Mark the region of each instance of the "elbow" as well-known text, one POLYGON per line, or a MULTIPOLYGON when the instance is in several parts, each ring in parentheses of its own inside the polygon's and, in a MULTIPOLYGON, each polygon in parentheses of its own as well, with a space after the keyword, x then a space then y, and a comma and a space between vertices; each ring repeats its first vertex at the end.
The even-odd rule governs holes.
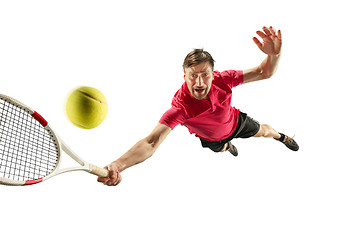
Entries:
POLYGON ((263 65, 259 65, 256 70, 255 72, 256 74, 256 80, 262 80, 271 78, 273 76, 274 72, 270 71, 262 66, 263 65))
POLYGON ((146 143, 148 151, 147 151, 150 156, 152 156, 155 152, 159 145, 159 141, 153 138, 149 137, 148 137, 143 140, 146 143))
POLYGON ((262 75, 262 79, 268 79, 272 77, 274 73, 272 72, 264 72, 260 75, 262 75))
POLYGON ((261 68, 260 69, 260 75, 262 79, 268 79, 270 78, 275 74, 276 70, 275 68, 271 69, 268 69, 263 67, 261 68))
POLYGON ((261 79, 267 79, 271 78, 274 74, 275 73, 275 69, 268 69, 264 67, 260 66, 260 73, 261 79))
POLYGON ((150 138, 145 139, 146 142, 151 149, 156 149, 158 145, 158 141, 155 141, 157 140, 150 138))

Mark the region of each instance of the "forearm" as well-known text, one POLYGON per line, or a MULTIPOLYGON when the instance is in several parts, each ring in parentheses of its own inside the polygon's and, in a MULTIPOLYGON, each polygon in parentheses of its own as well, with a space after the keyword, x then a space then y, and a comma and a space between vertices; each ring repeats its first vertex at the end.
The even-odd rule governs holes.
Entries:
POLYGON ((261 73, 260 74, 262 79, 266 79, 269 78, 276 72, 280 58, 280 54, 276 55, 268 55, 266 59, 260 64, 259 69, 261 73))
POLYGON ((145 139, 141 140, 134 145, 131 149, 114 162, 118 166, 119 172, 120 172, 132 166, 140 163, 151 157, 156 150, 156 146, 155 146, 145 138, 145 139))
POLYGON ((119 173, 128 168, 144 161, 153 155, 156 150, 166 137, 170 133, 172 129, 166 125, 158 123, 150 135, 136 143, 132 148, 118 159, 114 161, 110 164, 105 167, 109 172, 109 177, 99 177, 98 181, 110 186, 114 186, 120 183, 122 178, 119 173))
POLYGON ((269 78, 275 73, 279 62, 280 57, 280 53, 279 55, 268 55, 264 61, 259 65, 256 67, 249 69, 243 71, 244 81, 244 83, 247 83, 261 80, 269 78))

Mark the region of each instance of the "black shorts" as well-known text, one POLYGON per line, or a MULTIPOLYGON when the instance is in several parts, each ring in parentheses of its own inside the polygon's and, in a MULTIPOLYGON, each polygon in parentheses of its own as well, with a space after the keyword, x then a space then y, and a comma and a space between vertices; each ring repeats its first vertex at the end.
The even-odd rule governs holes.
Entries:
POLYGON ((214 142, 212 141, 208 141, 200 138, 201 143, 203 148, 209 148, 213 151, 215 152, 219 152, 224 149, 225 144, 235 138, 248 138, 253 136, 257 134, 260 128, 260 126, 259 122, 255 120, 250 117, 245 113, 241 112, 239 112, 239 117, 237 126, 234 132, 227 138, 223 140, 214 142))

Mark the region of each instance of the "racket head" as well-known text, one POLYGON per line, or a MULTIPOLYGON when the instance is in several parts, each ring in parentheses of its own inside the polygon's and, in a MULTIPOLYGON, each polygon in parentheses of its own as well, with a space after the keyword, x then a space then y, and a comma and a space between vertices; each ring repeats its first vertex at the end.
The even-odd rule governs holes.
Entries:
POLYGON ((48 124, 46 120, 38 113, 22 103, 6 95, 0 94, 0 184, 7 185, 29 185, 41 182, 47 176, 56 170, 59 164, 61 158, 60 143, 55 133, 48 124))

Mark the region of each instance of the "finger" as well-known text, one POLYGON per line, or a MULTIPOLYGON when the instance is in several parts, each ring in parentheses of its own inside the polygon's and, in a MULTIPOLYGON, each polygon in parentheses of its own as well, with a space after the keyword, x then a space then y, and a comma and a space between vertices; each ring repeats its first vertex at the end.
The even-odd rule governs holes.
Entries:
POLYGON ((108 178, 113 179, 115 179, 117 176, 118 170, 114 167, 111 165, 109 165, 105 168, 109 171, 109 175, 108 178))
POLYGON ((109 182, 109 186, 113 186, 117 185, 117 181, 118 182, 120 177, 118 176, 120 176, 119 172, 117 172, 115 177, 109 182))
POLYGON ((262 38, 266 38, 267 36, 261 31, 257 31, 256 33, 262 38))
POLYGON ((113 186, 117 185, 121 180, 121 175, 120 177, 119 171, 115 170, 109 170, 111 171, 109 178, 104 181, 104 184, 109 186, 113 186), (119 180, 120 178, 120 181, 119 180))
POLYGON ((105 182, 107 178, 99 177, 97 179, 98 182, 104 183, 105 182))
POLYGON ((109 174, 108 177, 98 177, 97 181, 102 183, 107 184, 107 183, 110 179, 114 178, 114 174, 116 179, 116 172, 113 168, 112 170, 112 167, 108 165, 109 166, 105 166, 104 169, 108 170, 109 174))
POLYGON ((277 35, 277 37, 281 40, 282 39, 282 35, 280 30, 278 30, 277 35))
POLYGON ((276 31, 271 25, 269 29, 271 33, 273 36, 276 36, 276 31))
POLYGON ((271 33, 269 29, 268 28, 264 26, 263 29, 266 34, 266 36, 267 36, 271 37, 271 33))
POLYGON ((105 184, 109 186, 114 186, 118 185, 121 181, 121 177, 118 178, 114 181, 110 181, 105 184))
POLYGON ((255 37, 253 37, 253 40, 256 45, 261 49, 262 49, 262 43, 255 37))
POLYGON ((115 182, 111 179, 106 179, 103 183, 102 181, 103 184, 108 186, 112 186, 112 183, 115 182))
POLYGON ((118 179, 114 182, 113 186, 115 186, 119 184, 122 180, 122 178, 120 174, 119 173, 118 179))
POLYGON ((109 171, 109 175, 110 179, 116 179, 117 177, 118 172, 114 170, 110 170, 112 171, 109 171))

